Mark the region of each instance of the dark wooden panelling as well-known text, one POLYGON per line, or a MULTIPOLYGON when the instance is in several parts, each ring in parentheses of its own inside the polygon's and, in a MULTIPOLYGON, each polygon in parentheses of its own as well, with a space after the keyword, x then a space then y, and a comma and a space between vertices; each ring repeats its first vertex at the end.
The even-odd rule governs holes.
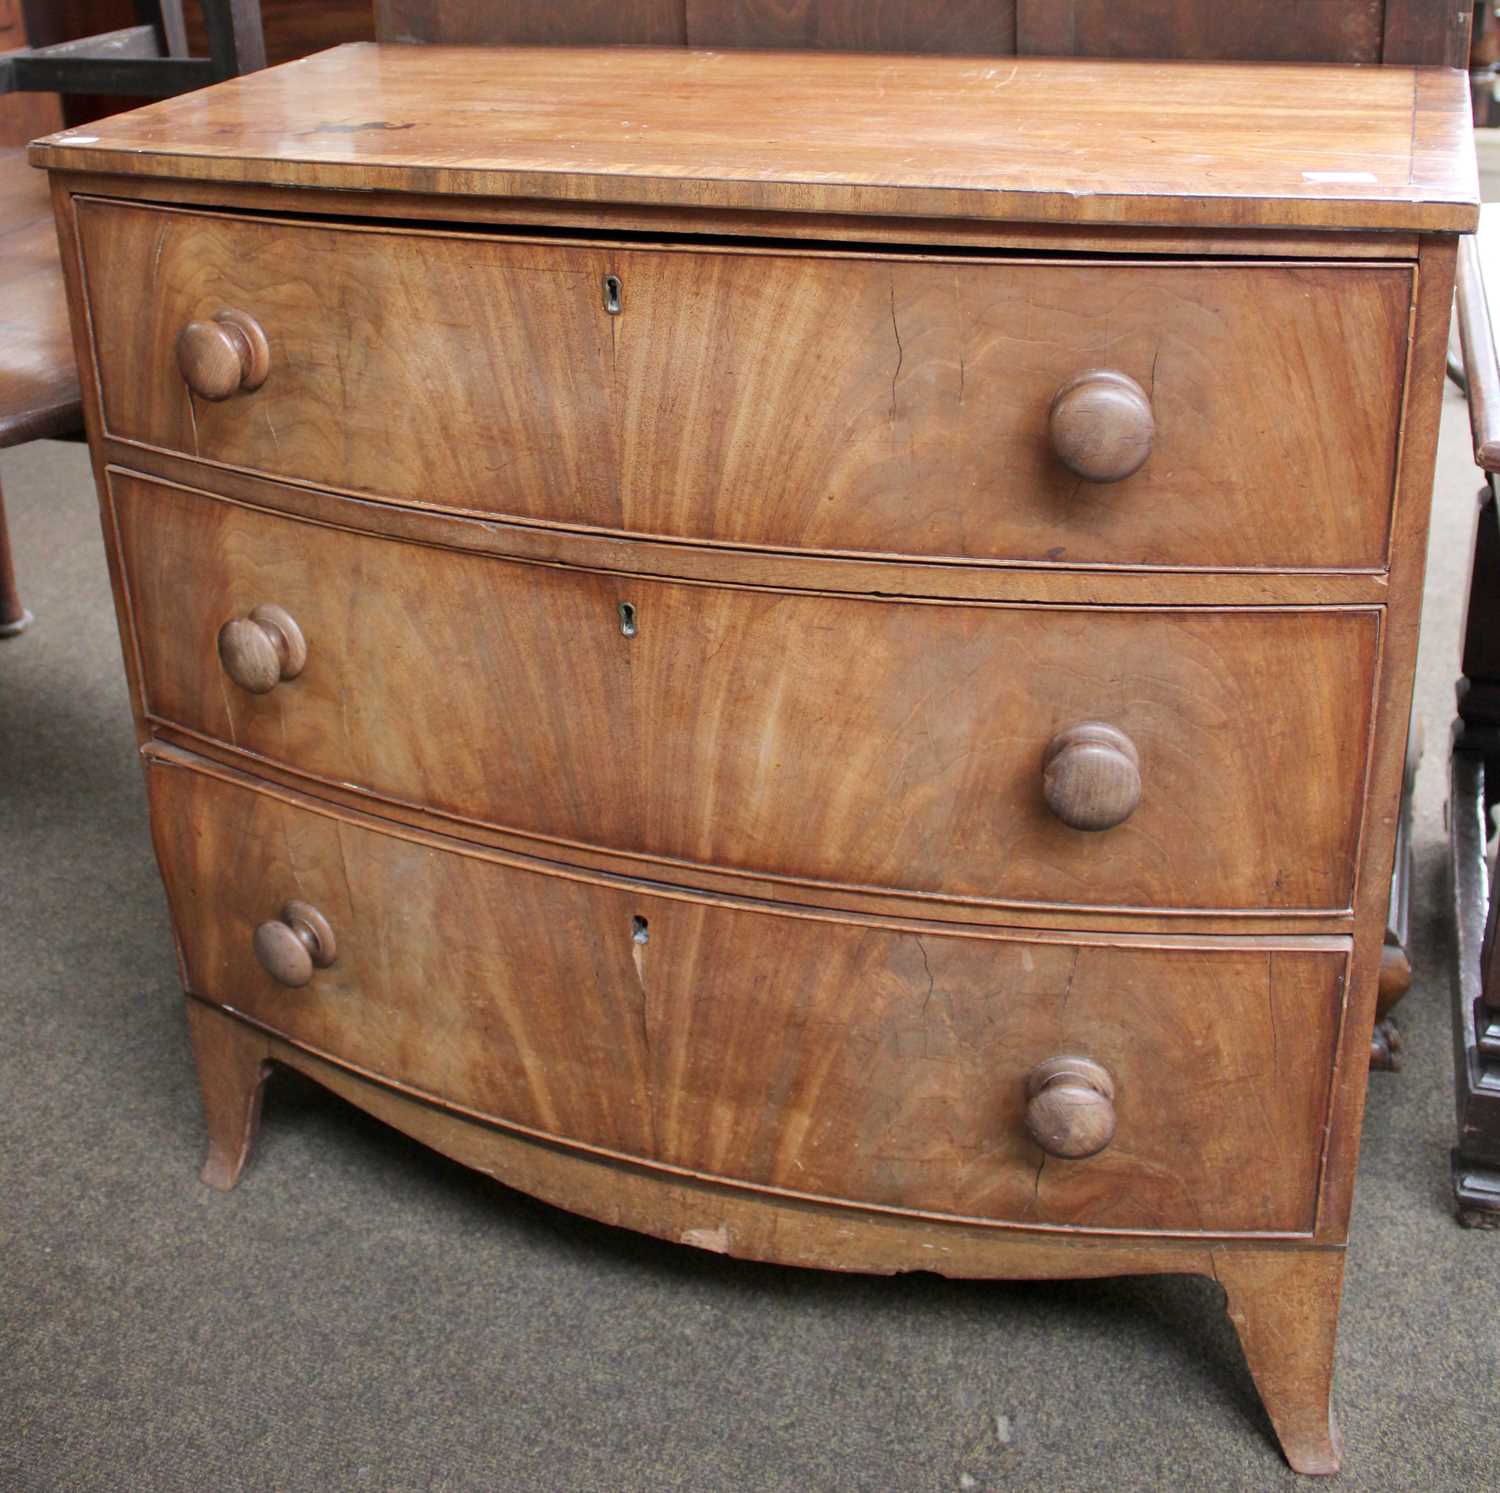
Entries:
POLYGON ((818 48, 841 50, 937 53, 1010 54, 1016 46, 1016 0, 808 0, 686 0, 687 41, 694 47, 818 48))
POLYGON ((375 30, 381 41, 431 43, 537 45, 683 45, 687 40, 683 0, 575 0, 562 4, 536 4, 521 0, 375 0, 375 30))
POLYGON ((1153 0, 1123 5, 1111 0, 1017 0, 1017 49, 1021 54, 1107 57, 1346 62, 1375 62, 1381 59, 1383 8, 1381 0, 1266 0, 1250 4, 1203 3, 1199 0, 1153 0))
MULTIPOLYGON (((759 0, 582 0, 544 6, 509 0, 375 0, 375 28, 382 41, 565 45, 636 44, 950 53, 1345 62, 1391 62, 1464 66, 1473 0, 1275 0, 1227 5, 1218 0, 1140 0, 1130 5, 1098 0, 759 0)), ((328 12, 330 6, 308 7, 275 0, 269 8, 328 12)), ((276 28, 267 14, 268 39, 276 28)))
MULTIPOLYGON (((260 0, 267 64, 274 65, 351 41, 371 40, 374 35, 372 0, 318 0, 313 5, 304 0, 260 0)), ((209 45, 200 4, 188 1, 185 17, 190 54, 207 57, 209 45)))
POLYGON ((1474 0, 1386 0, 1384 8, 1384 31, 1381 58, 1382 62, 1421 65, 1438 65, 1462 68, 1468 66, 1468 49, 1474 0))

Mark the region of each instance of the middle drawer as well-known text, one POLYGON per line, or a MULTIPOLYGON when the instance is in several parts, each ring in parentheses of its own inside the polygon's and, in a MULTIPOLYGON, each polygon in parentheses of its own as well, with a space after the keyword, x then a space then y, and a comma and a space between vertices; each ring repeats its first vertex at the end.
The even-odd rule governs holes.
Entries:
POLYGON ((401 541, 276 514, 116 471, 109 478, 149 714, 294 771, 560 846, 588 846, 645 859, 668 881, 697 866, 818 887, 860 888, 978 904, 1198 910, 1343 911, 1351 901, 1379 634, 1379 609, 1112 608, 911 601, 678 582, 549 566, 401 541), (242 648, 276 641, 249 614, 268 604, 288 613, 307 642, 305 667, 259 694, 237 685, 215 648, 222 627, 239 618, 242 648))

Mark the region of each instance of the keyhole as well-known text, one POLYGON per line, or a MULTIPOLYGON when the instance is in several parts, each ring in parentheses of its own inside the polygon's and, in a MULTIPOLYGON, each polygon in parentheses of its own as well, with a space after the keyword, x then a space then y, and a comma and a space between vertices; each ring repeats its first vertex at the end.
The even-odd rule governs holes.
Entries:
POLYGON ((649 940, 648 921, 645 917, 637 915, 632 918, 632 937, 634 942, 641 945, 647 944, 649 940))
POLYGON ((604 308, 609 315, 620 315, 622 310, 621 299, 622 284, 619 277, 613 274, 606 274, 603 278, 603 288, 604 308))
POLYGON ((634 638, 637 634, 636 610, 633 604, 621 601, 618 605, 618 613, 621 632, 626 638, 634 638))

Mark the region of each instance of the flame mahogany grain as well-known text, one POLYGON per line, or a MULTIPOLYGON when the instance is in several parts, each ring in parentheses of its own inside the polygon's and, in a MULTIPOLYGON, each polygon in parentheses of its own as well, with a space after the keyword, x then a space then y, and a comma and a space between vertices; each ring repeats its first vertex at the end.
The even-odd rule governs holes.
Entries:
MULTIPOLYGON (((1298 1471, 1334 1472, 1333 1354, 1405 753, 1457 237, 1478 216, 1466 78, 1447 70, 670 51, 346 49, 44 141, 117 607, 205 1097, 211 1183, 232 1186, 247 1156, 268 1064, 292 1066, 434 1147, 562 1206, 700 1247, 783 1263, 1020 1278, 1186 1270, 1216 1277, 1279 1439, 1298 1471), (1092 367, 1134 379, 1152 410, 1150 458, 1104 494, 1056 484, 1045 415, 1058 386, 1092 367), (1141 803, 1112 830, 1068 830, 1044 806, 1046 743, 1087 721, 1122 731, 1139 754, 1141 803), (172 351, 182 328, 228 307, 254 315, 270 351, 266 383, 214 403, 188 395, 172 351), (220 670, 218 630, 270 605, 305 628, 307 667, 290 679, 260 637, 248 694, 220 670), (1027 1077, 1063 1060, 1114 1091, 1051 1093, 1034 1126, 1076 1157, 1047 1156, 1027 1135, 1027 1077)), ((747 39, 767 24, 829 49, 905 23, 909 7, 739 3, 721 11, 747 39)), ((1120 11, 1085 1, 1014 11, 1019 51, 1063 26, 1076 50, 1126 45, 1120 11)), ((1387 0, 1380 56, 1429 59, 1463 29, 1458 8, 1420 44, 1413 0, 1387 0)), ((1370 6, 1306 7, 1363 55, 1374 45, 1370 6)), ((1153 12, 1186 48, 1239 45, 1176 3, 1153 12)), ((651 4, 587 8, 600 25, 651 24, 651 4)))
POLYGON ((156 841, 191 988, 312 1049, 531 1133, 691 1172, 795 1193, 992 1220, 1136 1230, 1311 1234, 1348 950, 1346 939, 1270 943, 1199 940, 1169 947, 1123 935, 1086 942, 930 925, 899 932, 874 920, 699 898, 543 865, 392 827, 154 748, 149 776, 156 841), (1087 1161, 1048 1160, 1026 1133, 1027 1076, 1039 1062, 1078 1050, 1107 1067, 1119 1125, 1112 1145, 1087 1161), (324 969, 301 960, 302 989, 260 967, 256 934, 293 894, 315 906, 337 933, 337 960, 324 969))
MULTIPOLYGON (((275 222, 85 201, 79 207, 107 429, 112 435, 252 471, 376 497, 609 531, 763 548, 1042 563, 1347 568, 1384 566, 1412 289, 1411 267, 1397 264, 1063 263, 797 251, 762 254, 516 242, 496 237, 275 222), (1149 392, 1155 435, 1145 467, 1110 483, 1084 482, 1055 451, 1048 410, 1060 390, 1104 362, 1149 392), (223 306, 237 307, 265 328, 273 371, 258 390, 215 401, 191 396, 172 356, 140 359, 142 346, 168 349, 223 306), (607 315, 599 287, 610 272, 624 282, 624 313, 607 315)), ((239 364, 227 355, 216 393, 237 384, 239 364)))
POLYGON ((1163 909, 1345 910, 1354 891, 1358 802, 1347 790, 1366 762, 1380 618, 1377 609, 1066 608, 927 603, 698 585, 511 562, 310 525, 121 473, 109 478, 151 713, 277 764, 535 837, 539 854, 566 855, 569 844, 628 850, 658 861, 641 872, 675 881, 698 866, 1019 906, 1043 902, 1163 909), (1141 803, 1119 826, 1092 832, 1068 827, 1048 805, 1043 777, 1057 733, 1099 717, 1128 736, 1138 754, 1141 803), (306 640, 306 667, 263 695, 226 687, 214 644, 224 622, 268 601, 292 614, 306 640), (619 605, 635 607, 635 637, 621 635, 619 605))

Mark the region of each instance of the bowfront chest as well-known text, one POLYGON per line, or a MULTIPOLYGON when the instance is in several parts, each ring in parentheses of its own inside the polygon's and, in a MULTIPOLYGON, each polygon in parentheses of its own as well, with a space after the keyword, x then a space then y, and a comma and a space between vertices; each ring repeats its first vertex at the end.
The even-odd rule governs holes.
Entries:
POLYGON ((1285 1452, 1301 1471, 1334 1471, 1333 1348, 1402 771, 1455 248, 1477 213, 1465 76, 1440 70, 589 50, 465 50, 348 47, 39 142, 32 159, 51 171, 119 620, 209 1122, 208 1182, 232 1186, 246 1157, 269 1064, 292 1066, 441 1151, 571 1210, 728 1254, 830 1268, 1021 1278, 1178 1271, 1217 1277, 1285 1452))

